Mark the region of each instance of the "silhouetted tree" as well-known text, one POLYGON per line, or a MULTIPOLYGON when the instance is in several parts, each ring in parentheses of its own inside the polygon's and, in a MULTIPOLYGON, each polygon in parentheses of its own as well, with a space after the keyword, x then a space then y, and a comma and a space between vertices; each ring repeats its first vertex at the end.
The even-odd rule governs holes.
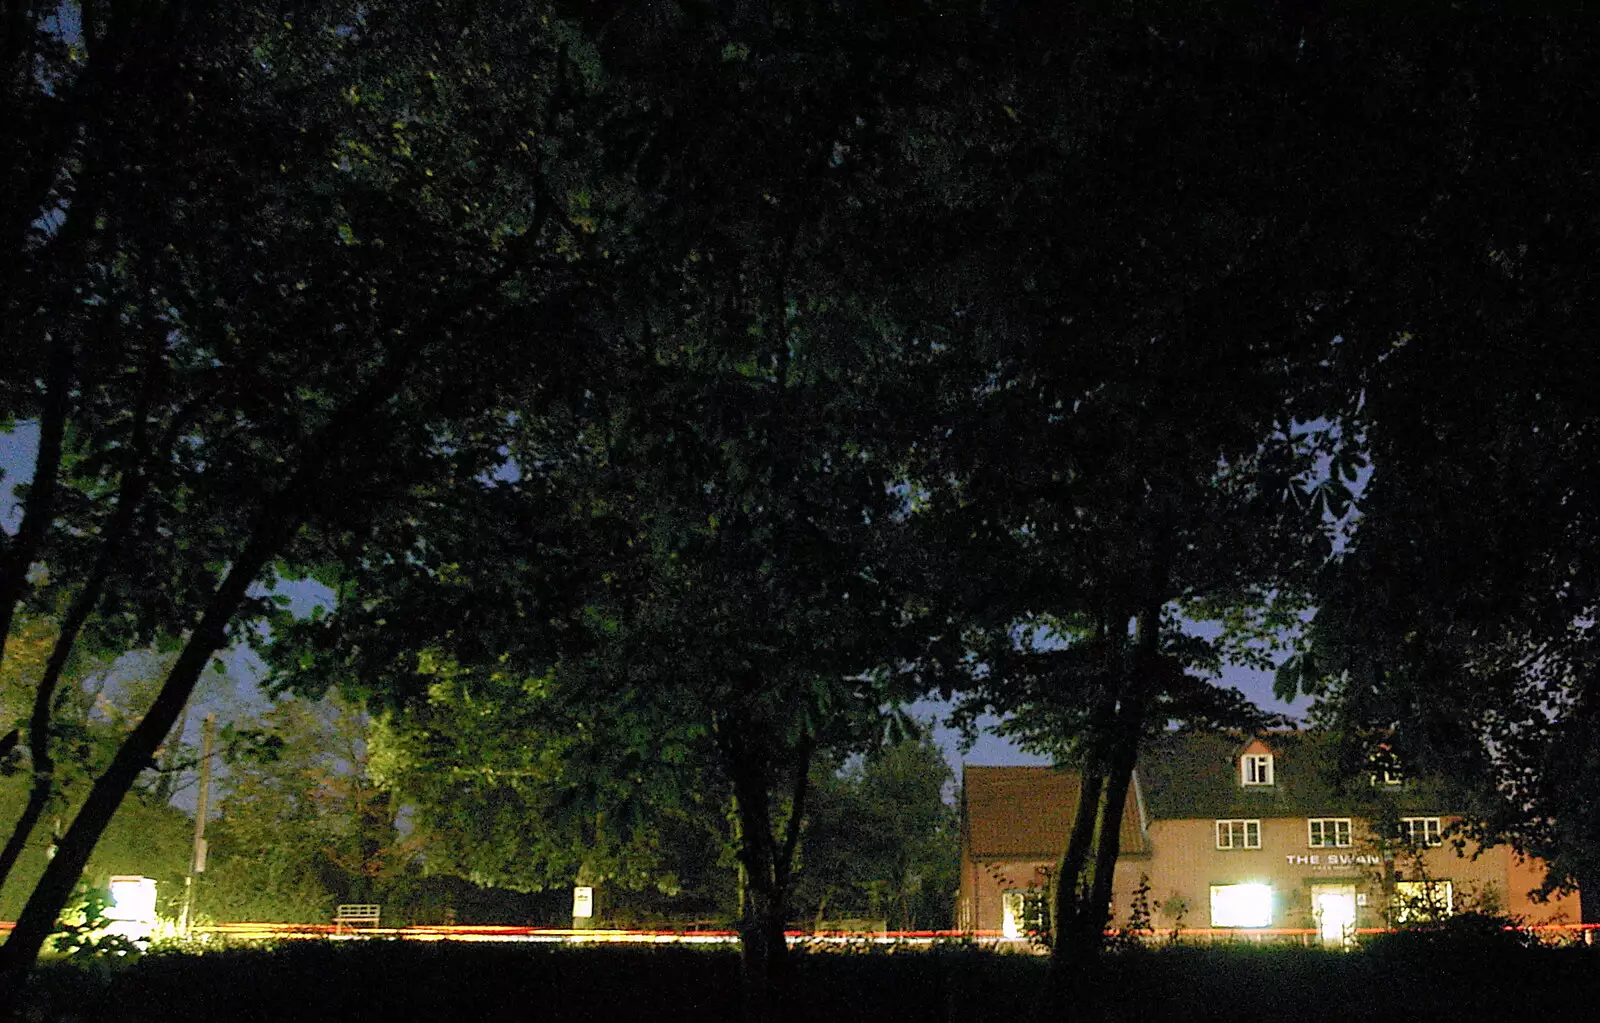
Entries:
POLYGON ((5 265, 23 283, 7 293, 8 364, 5 414, 41 420, 39 457, 18 536, 7 540, 0 572, 0 608, 7 620, 25 594, 66 607, 55 652, 37 691, 30 744, 45 750, 47 714, 59 669, 82 633, 136 648, 161 635, 182 645, 164 685, 91 790, 0 956, 9 983, 27 971, 106 822, 169 732, 212 653, 273 608, 261 592, 312 521, 325 531, 346 529, 420 480, 488 468, 470 425, 503 391, 543 371, 567 343, 575 283, 603 260, 571 213, 566 144, 582 133, 558 121, 582 90, 582 55, 540 11, 346 11, 313 5, 272 12, 161 4, 132 8, 94 3, 79 6, 81 37, 65 46, 55 14, 16 5, 7 8, 6 86, 43 113, 24 119, 29 154, 49 148, 57 97, 82 114, 51 167, 45 193, 7 193, 31 203, 5 265), (43 592, 29 566, 47 563, 43 592), (530 322, 544 347, 529 355, 530 322))

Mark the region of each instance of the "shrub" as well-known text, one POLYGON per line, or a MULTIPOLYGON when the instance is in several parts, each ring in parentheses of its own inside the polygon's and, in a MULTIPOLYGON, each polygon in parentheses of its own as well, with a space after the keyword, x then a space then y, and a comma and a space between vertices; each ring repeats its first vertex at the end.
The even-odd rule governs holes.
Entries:
POLYGON ((1399 956, 1449 954, 1498 953, 1537 946, 1539 942, 1535 936, 1520 928, 1520 921, 1507 916, 1480 912, 1464 912, 1433 921, 1403 927, 1395 931, 1374 936, 1363 944, 1369 953, 1399 956))
POLYGON ((113 904, 107 891, 80 883, 75 888, 73 897, 61 919, 61 928, 48 939, 48 947, 62 958, 71 961, 136 956, 142 949, 125 935, 108 931, 113 922, 107 918, 106 911, 113 904))

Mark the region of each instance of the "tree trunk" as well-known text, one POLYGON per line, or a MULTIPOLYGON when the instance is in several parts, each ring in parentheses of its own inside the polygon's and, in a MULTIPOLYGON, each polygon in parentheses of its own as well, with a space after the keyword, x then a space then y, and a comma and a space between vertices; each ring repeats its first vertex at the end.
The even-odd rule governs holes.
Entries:
POLYGON ((786 908, 784 894, 770 883, 758 883, 752 876, 747 885, 745 918, 741 921, 741 965, 744 996, 745 1018, 751 1022, 776 1019, 788 982, 790 964, 785 931, 786 908))
POLYGON ((111 763, 97 780, 25 905, 8 940, 0 949, 0 999, 10 998, 21 987, 105 828, 140 774, 150 763, 158 745, 167 736, 210 658, 225 643, 227 626, 255 579, 298 521, 266 520, 258 529, 250 544, 222 582, 147 713, 123 741, 111 763))
POLYGON ((1087 773, 1082 777, 1078 804, 1068 844, 1058 864, 1052 906, 1052 976, 1061 972, 1067 959, 1063 937, 1076 929, 1081 900, 1080 885, 1085 869, 1089 865, 1101 795, 1106 780, 1097 773, 1087 773))
POLYGON ((54 791, 53 763, 47 763, 41 768, 36 761, 33 780, 23 812, 18 819, 4 848, 0 853, 0 886, 2 886, 19 860, 29 838, 45 810, 54 791))
MULTIPOLYGON (((26 843, 55 790, 55 767, 50 749, 55 693, 78 636, 100 599, 108 579, 121 560, 140 505, 149 486, 144 464, 148 456, 146 419, 156 371, 156 358, 146 358, 145 379, 136 403, 127 460, 122 470, 116 509, 102 539, 91 574, 73 600, 61 625, 43 674, 34 692, 28 734, 33 781, 25 809, 0 855, 0 888, 7 881, 26 843)), ((152 354, 160 350, 158 345, 151 345, 152 354)))
POLYGON ((182 738, 185 732, 189 704, 186 703, 172 732, 158 751, 161 755, 158 764, 159 775, 156 781, 152 795, 156 802, 163 805, 170 801, 176 788, 179 770, 177 764, 182 738))
POLYGON ((787 947, 783 931, 785 911, 783 896, 775 883, 776 851, 772 836, 768 785, 764 770, 748 756, 741 756, 733 774, 736 805, 742 836, 738 853, 742 868, 741 962, 746 1018, 750 1020, 767 1020, 776 1002, 777 988, 786 970, 787 947))
POLYGON ((741 722, 730 722, 724 729, 723 746, 733 784, 740 835, 739 859, 743 869, 741 932, 741 960, 745 1018, 753 1022, 779 1018, 789 987, 792 964, 785 934, 792 869, 804 813, 813 743, 805 740, 797 752, 790 816, 781 845, 776 839, 770 801, 774 782, 762 752, 750 749, 750 728, 741 722))
POLYGON ((1108 623, 1118 617, 1116 611, 1101 616, 1097 636, 1103 652, 1103 692, 1092 714, 1086 754, 1081 770, 1079 799, 1069 840, 1057 868, 1051 910, 1051 950, 1050 985, 1058 1004, 1069 1004, 1080 964, 1074 957, 1075 947, 1070 937, 1080 929, 1085 895, 1082 886, 1095 844, 1096 827, 1106 783, 1104 741, 1115 720, 1117 686, 1119 682, 1120 638, 1112 638, 1108 623))
POLYGON ((1160 606, 1147 606, 1139 615, 1133 671, 1122 689, 1110 751, 1110 761, 1098 819, 1096 855, 1087 903, 1080 914, 1080 928, 1074 936, 1076 957, 1086 963, 1092 961, 1103 948, 1105 929, 1109 920, 1116 862, 1120 853, 1121 824, 1144 729, 1150 690, 1149 678, 1155 671, 1159 648, 1160 606))
POLYGON ((0 541, 0 620, 0 660, 2 664, 17 605, 28 590, 28 573, 47 537, 55 511, 54 495, 60 468, 66 424, 70 407, 70 394, 74 364, 73 343, 64 336, 52 339, 48 360, 46 391, 40 418, 40 439, 34 474, 23 508, 23 516, 16 535, 0 541))
MULTIPOLYGON (((1105 776, 1095 778, 1096 798, 1091 802, 1086 779, 1072 838, 1077 841, 1081 827, 1093 832, 1093 861, 1088 864, 1088 839, 1076 854, 1080 871, 1087 865, 1087 890, 1075 904, 1069 920, 1059 915, 1052 962, 1052 991, 1058 1006, 1077 1005, 1088 991, 1083 982, 1103 948, 1120 845, 1121 826, 1145 722, 1149 692, 1148 676, 1152 673, 1159 650, 1159 605, 1140 612, 1133 670, 1123 681, 1112 726, 1106 736, 1107 760, 1105 776), (1083 809, 1093 805, 1093 826, 1084 826, 1083 809)), ((1063 870, 1069 865, 1063 857, 1063 870)))
MULTIPOLYGON (((67 423, 72 411, 71 393, 80 352, 66 328, 47 334, 49 328, 31 318, 23 318, 23 330, 31 329, 51 339, 45 373, 45 392, 40 413, 40 436, 33 477, 17 534, 8 541, 0 536, 0 663, 4 656, 17 605, 29 590, 28 571, 45 545, 56 510, 55 492, 58 486, 67 423)), ((48 279, 69 280, 68 262, 93 256, 82 251, 95 237, 101 217, 108 212, 107 196, 112 187, 104 168, 75 175, 80 182, 73 190, 70 210, 54 241, 52 256, 42 268, 48 279)), ((87 62, 86 78, 73 102, 95 102, 105 110, 100 119, 103 127, 110 116, 108 74, 118 61, 98 61, 87 62)), ((104 306, 102 315, 111 323, 116 314, 114 304, 104 306)), ((107 167, 115 167, 115 153, 101 161, 107 167)), ((39 295, 45 306, 50 307, 49 296, 39 295)), ((37 214, 36 209, 27 215, 30 223, 37 214)))
POLYGON ((1088 901, 1080 918, 1080 953, 1086 959, 1093 958, 1103 946, 1105 928, 1109 922, 1115 867, 1120 851, 1120 833, 1143 725, 1143 689, 1135 685, 1119 718, 1119 733, 1109 776, 1106 782, 1097 823, 1097 847, 1088 901))

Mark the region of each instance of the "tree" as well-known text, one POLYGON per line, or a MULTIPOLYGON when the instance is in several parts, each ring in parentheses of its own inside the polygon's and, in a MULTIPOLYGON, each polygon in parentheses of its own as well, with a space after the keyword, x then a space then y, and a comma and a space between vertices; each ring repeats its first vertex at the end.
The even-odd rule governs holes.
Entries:
MULTIPOLYGON (((63 643, 60 631, 50 620, 27 616, 16 619, 18 634, 1 672, 5 701, 17 725, 10 734, 8 759, 16 749, 16 737, 26 732, 30 738, 26 751, 31 782, 18 822, 0 854, 0 886, 11 876, 35 825, 72 784, 93 777, 125 731, 115 719, 120 706, 101 698, 117 665, 107 656, 94 657, 76 647, 63 663, 57 661, 63 643), (41 678, 66 682, 64 687, 40 685, 41 678), (110 721, 101 709, 112 711, 110 721)), ((136 677, 141 674, 134 668, 124 673, 136 677)))
POLYGON ((795 888, 795 906, 803 909, 821 926, 826 918, 851 915, 886 918, 891 929, 936 929, 949 927, 959 880, 957 820, 954 807, 943 798, 953 775, 941 749, 926 734, 872 751, 843 765, 823 759, 815 772, 795 888))
MULTIPOLYGON (((819 748, 849 750, 874 741, 893 692, 874 671, 892 658, 904 620, 892 593, 870 575, 883 554, 875 536, 898 503, 888 489, 846 476, 845 441, 832 435, 833 418, 804 404, 840 398, 832 388, 791 395, 731 373, 699 392, 672 373, 660 386, 635 392, 628 412, 596 416, 584 425, 585 460, 554 465, 531 436, 513 446, 519 465, 531 466, 514 482, 479 483, 472 516, 457 518, 462 501, 448 501, 439 519, 412 522, 429 549, 429 563, 360 565, 340 582, 344 598, 330 620, 307 631, 308 659, 288 648, 277 653, 313 684, 364 684, 397 710, 426 701, 487 708, 512 728, 481 739, 515 749, 466 768, 495 782, 506 763, 526 763, 504 782, 525 791, 502 826, 521 829, 529 793, 582 767, 583 788, 603 798, 588 811, 622 821, 612 801, 630 790, 684 792, 683 767, 710 763, 728 783, 738 811, 740 855, 745 877, 745 946, 756 978, 780 973, 790 874, 798 844, 810 761, 819 748), (471 674, 435 680, 429 660, 442 655, 471 674), (786 466, 780 490, 774 461, 786 466)), ((449 731, 427 738, 449 744, 449 731)))
POLYGON ((1481 842, 1507 841, 1549 862, 1551 888, 1578 884, 1585 921, 1598 920, 1600 826, 1593 808, 1595 545, 1589 510, 1595 499, 1593 407, 1577 383, 1597 371, 1591 347, 1581 343, 1594 317, 1593 262, 1578 256, 1595 240, 1594 183, 1579 171, 1596 150, 1594 129, 1580 114, 1595 87, 1576 70, 1597 51, 1593 25, 1561 15, 1525 21, 1486 8, 1451 24, 1447 32, 1366 39, 1357 60, 1389 84, 1374 117, 1384 137, 1402 139, 1387 188, 1375 183, 1368 203, 1385 208, 1387 230, 1354 285, 1370 298, 1353 312, 1334 366, 1344 388, 1337 410, 1350 446, 1368 454, 1374 469, 1359 498, 1359 522, 1350 541, 1314 580, 1318 609, 1307 652, 1280 676, 1284 693, 1318 696, 1318 713, 1349 735, 1348 766, 1356 768, 1374 736, 1390 744, 1410 770, 1455 780, 1461 805, 1476 807, 1471 829, 1481 842))
MULTIPOLYGON (((51 664, 64 663, 83 629, 141 644, 165 635, 183 647, 159 694, 95 784, 0 956, 9 982, 26 972, 103 826, 168 733, 212 654, 272 607, 256 586, 273 580, 280 555, 293 558, 307 522, 337 532, 430 476, 486 469, 472 426, 504 388, 519 387, 546 364, 528 357, 523 313, 538 308, 549 355, 572 336, 562 328, 590 262, 558 181, 570 168, 555 119, 579 89, 562 31, 528 8, 497 18, 484 46, 470 42, 476 12, 342 11, 306 6, 295 16, 160 5, 131 9, 84 5, 75 60, 50 64, 42 79, 28 72, 54 28, 42 12, 8 8, 6 82, 40 109, 61 96, 86 113, 53 165, 45 205, 27 209, 25 238, 4 257, 29 280, 8 323, 23 378, 6 378, 7 415, 41 419, 40 453, 19 533, 0 554, 0 610, 6 618, 34 586, 30 565, 45 560, 51 586, 35 597, 68 606, 51 664), (80 296, 77 304, 44 300, 56 291, 80 296), (457 444, 440 442, 463 425, 457 444)), ((48 707, 60 674, 47 668, 34 707, 48 707)), ((26 121, 34 132, 55 132, 58 123, 43 115, 26 121)))
POLYGON ((526 743, 532 784, 563 777, 581 757, 591 790, 602 794, 667 784, 681 765, 712 763, 734 796, 745 885, 745 945, 757 1001, 766 1001, 768 976, 781 983, 787 902, 811 759, 821 749, 849 750, 874 742, 882 730, 883 706, 899 695, 877 670, 893 663, 911 620, 878 574, 892 548, 883 540, 901 503, 856 435, 840 432, 847 405, 864 399, 815 377, 827 363, 794 343, 785 380, 776 381, 749 355, 724 368, 733 353, 686 335, 670 335, 603 403, 597 395, 571 440, 553 441, 550 421, 531 422, 510 448, 519 479, 469 483, 473 495, 442 502, 435 515, 410 522, 429 552, 415 564, 370 563, 354 566, 341 581, 342 601, 330 620, 304 631, 305 656, 286 646, 277 656, 315 684, 346 682, 375 688, 381 701, 402 709, 440 691, 424 658, 432 649, 474 675, 441 698, 464 706, 486 697, 493 708, 506 696, 533 709, 527 734, 507 731, 499 741, 526 743), (540 729, 539 710, 561 724, 540 729), (542 764, 547 752, 559 754, 559 768, 542 764))
POLYGON ((807 7, 792 21, 707 10, 679 21, 642 14, 609 22, 599 53, 620 71, 608 84, 636 113, 618 120, 617 135, 638 158, 624 187, 629 230, 610 251, 632 285, 593 327, 614 342, 606 385, 572 392, 559 407, 511 410, 505 465, 493 478, 467 481, 411 520, 391 522, 371 541, 378 550, 417 549, 414 561, 359 557, 337 567, 341 601, 334 615, 284 646, 278 661, 312 685, 353 684, 402 714, 421 704, 433 681, 417 669, 424 652, 473 674, 467 688, 534 685, 568 724, 533 746, 586 756, 599 794, 654 787, 658 763, 713 763, 734 797, 745 889, 743 937, 752 1006, 763 1012, 785 971, 784 929, 812 758, 830 747, 844 752, 878 742, 886 705, 913 692, 894 678, 907 646, 920 643, 917 608, 902 600, 895 540, 906 503, 896 476, 911 438, 893 409, 913 395, 928 343, 902 336, 883 295, 899 272, 882 228, 906 193, 887 184, 893 108, 875 86, 913 73, 886 61, 880 36, 840 48, 841 35, 864 27, 850 14, 807 7))
MULTIPOLYGON (((399 834, 397 797, 372 774, 371 722, 360 708, 332 695, 316 703, 289 698, 278 701, 257 719, 247 723, 255 737, 250 754, 230 756, 215 825, 210 870, 230 876, 235 890, 244 879, 277 906, 292 906, 323 920, 334 901, 367 902, 384 901, 384 889, 411 866, 421 847, 416 835, 399 834), (249 863, 249 878, 237 877, 237 864, 249 863)), ((201 898, 200 906, 215 906, 215 898, 201 898)))
POLYGON ((527 679, 504 664, 487 671, 458 665, 436 651, 419 654, 417 672, 428 681, 426 696, 386 715, 373 734, 370 770, 376 782, 392 788, 408 806, 429 873, 452 873, 480 884, 526 891, 580 885, 613 885, 621 890, 676 889, 683 867, 663 839, 670 822, 694 831, 724 832, 725 808, 715 795, 721 781, 708 764, 689 762, 681 746, 669 757, 678 773, 617 771, 610 732, 593 728, 586 715, 556 700, 552 674, 527 679))
POLYGON ((991 70, 977 95, 1005 97, 978 125, 994 161, 968 177, 957 209, 990 212, 991 220, 955 270, 951 319, 959 323, 942 387, 954 400, 916 483, 925 496, 918 517, 955 587, 943 592, 951 625, 932 653, 972 696, 971 710, 1027 711, 1015 729, 1083 771, 1086 791, 1057 873, 1055 975, 1061 984, 1101 946, 1124 799, 1142 737, 1175 721, 1263 723, 1242 698, 1204 684, 1224 651, 1185 635, 1179 613, 1202 605, 1238 618, 1292 620, 1294 574, 1328 547, 1327 519, 1343 518, 1355 467, 1331 431, 1305 428, 1333 392, 1321 365, 1335 349, 1350 218, 1336 183, 1368 156, 1335 122, 1304 131, 1280 130, 1328 84, 1320 52, 1305 60, 1288 25, 1262 19, 1224 28, 1214 11, 1086 16, 1069 31, 1032 24, 1014 71, 991 70))

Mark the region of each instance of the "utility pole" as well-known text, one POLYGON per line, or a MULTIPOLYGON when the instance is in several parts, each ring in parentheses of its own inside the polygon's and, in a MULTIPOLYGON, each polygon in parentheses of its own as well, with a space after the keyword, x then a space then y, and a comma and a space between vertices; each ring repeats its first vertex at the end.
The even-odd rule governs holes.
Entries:
POLYGON ((208 713, 204 720, 203 733, 193 846, 190 867, 185 880, 185 896, 179 924, 179 932, 187 937, 189 932, 193 900, 195 874, 204 872, 206 864, 206 841, 204 836, 207 817, 212 751, 215 729, 215 713, 208 713))

